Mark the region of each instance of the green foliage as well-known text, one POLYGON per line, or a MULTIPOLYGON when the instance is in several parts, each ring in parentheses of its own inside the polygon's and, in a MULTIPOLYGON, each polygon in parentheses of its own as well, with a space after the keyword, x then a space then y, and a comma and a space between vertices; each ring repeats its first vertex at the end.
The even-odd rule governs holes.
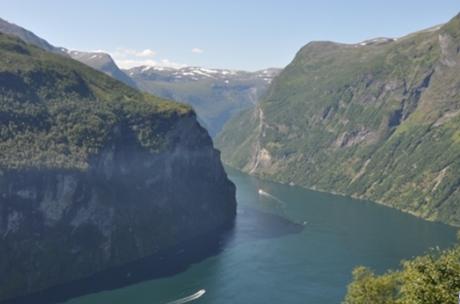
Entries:
POLYGON ((353 281, 349 286, 347 295, 344 304, 395 304, 398 296, 400 285, 398 279, 399 277, 397 273, 391 273, 381 276, 376 276, 370 269, 363 267, 357 267, 353 272, 353 281))
POLYGON ((167 133, 181 116, 193 115, 190 107, 172 102, 165 101, 147 94, 143 94, 107 76, 71 59, 49 53, 1 33, 0 38, 0 169, 17 169, 29 167, 40 168, 57 168, 85 170, 92 156, 109 146, 118 128, 126 128, 135 134, 138 140, 138 144, 154 152, 162 151, 168 144, 167 133))
POLYGON ((252 152, 252 144, 254 140, 257 140, 256 136, 251 133, 256 129, 259 122, 251 108, 250 110, 243 111, 241 115, 237 115, 227 122, 227 131, 216 139, 216 146, 222 146, 224 145, 229 147, 233 146, 238 151, 231 149, 222 149, 222 158, 228 160, 237 167, 242 168, 246 163, 252 152))
POLYGON ((369 269, 362 267, 356 268, 353 272, 353 280, 348 289, 344 304, 368 304, 372 303, 393 304, 433 304, 437 303, 441 304, 458 303, 458 294, 460 290, 460 246, 456 246, 455 248, 443 251, 435 250, 426 255, 402 263, 402 270, 395 272, 391 271, 381 275, 376 275, 369 269))

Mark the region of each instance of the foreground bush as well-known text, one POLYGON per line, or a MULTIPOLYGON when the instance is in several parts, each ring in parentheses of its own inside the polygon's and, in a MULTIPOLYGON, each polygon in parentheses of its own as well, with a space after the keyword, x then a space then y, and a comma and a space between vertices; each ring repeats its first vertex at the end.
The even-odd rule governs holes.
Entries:
POLYGON ((353 272, 353 280, 348 289, 344 304, 448 304, 457 304, 460 290, 460 244, 452 249, 442 251, 438 250, 433 250, 424 256, 418 257, 412 260, 402 262, 402 270, 398 271, 390 271, 382 275, 376 275, 370 270, 364 267, 358 267, 353 272))

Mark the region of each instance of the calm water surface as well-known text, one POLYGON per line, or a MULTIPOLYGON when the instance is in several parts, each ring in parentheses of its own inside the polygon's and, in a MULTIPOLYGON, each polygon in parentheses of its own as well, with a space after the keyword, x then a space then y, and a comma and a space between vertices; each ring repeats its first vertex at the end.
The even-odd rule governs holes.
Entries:
POLYGON ((192 303, 245 304, 280 303, 340 303, 346 291, 346 285, 350 281, 352 269, 358 265, 365 265, 379 272, 399 266, 399 261, 422 253, 434 246, 447 247, 455 241, 455 230, 445 225, 428 222, 380 205, 259 180, 255 178, 227 168, 228 175, 237 187, 238 213, 235 227, 222 244, 223 249, 218 253, 190 266, 184 271, 177 274, 132 285, 123 288, 91 294, 70 300, 67 304, 135 304, 192 303))

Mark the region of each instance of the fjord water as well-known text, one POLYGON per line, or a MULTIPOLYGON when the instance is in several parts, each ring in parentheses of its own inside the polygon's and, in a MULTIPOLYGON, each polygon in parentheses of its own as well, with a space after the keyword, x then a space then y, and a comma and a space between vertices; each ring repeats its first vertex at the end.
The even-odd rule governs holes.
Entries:
POLYGON ((230 179, 237 185, 238 213, 234 229, 222 240, 222 250, 176 274, 143 282, 118 289, 99 292, 70 300, 69 304, 123 304, 128 303, 143 304, 184 303, 188 302, 225 304, 246 303, 256 304, 263 303, 340 303, 346 291, 346 287, 351 278, 351 270, 358 265, 365 265, 379 272, 398 267, 400 260, 422 254, 431 247, 447 247, 455 242, 456 230, 446 225, 428 222, 398 211, 376 204, 264 181, 227 168, 230 179))

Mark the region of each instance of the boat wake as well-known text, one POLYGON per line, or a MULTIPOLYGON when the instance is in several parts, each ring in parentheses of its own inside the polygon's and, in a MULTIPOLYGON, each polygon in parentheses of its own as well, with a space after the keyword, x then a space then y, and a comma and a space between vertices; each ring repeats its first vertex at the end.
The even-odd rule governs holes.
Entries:
POLYGON ((261 189, 259 189, 258 192, 259 195, 267 197, 281 204, 281 205, 285 205, 285 202, 281 200, 275 196, 261 189))
MULTIPOLYGON (((264 196, 275 201, 281 205, 282 209, 285 209, 286 207, 286 202, 271 194, 261 189, 258 189, 258 193, 260 196, 264 196)), ((297 224, 304 226, 306 226, 310 223, 308 221, 304 221, 297 224)))
POLYGON ((204 289, 202 289, 197 292, 189 296, 167 303, 168 304, 182 304, 190 302, 198 299, 203 296, 206 292, 206 290, 204 289))

